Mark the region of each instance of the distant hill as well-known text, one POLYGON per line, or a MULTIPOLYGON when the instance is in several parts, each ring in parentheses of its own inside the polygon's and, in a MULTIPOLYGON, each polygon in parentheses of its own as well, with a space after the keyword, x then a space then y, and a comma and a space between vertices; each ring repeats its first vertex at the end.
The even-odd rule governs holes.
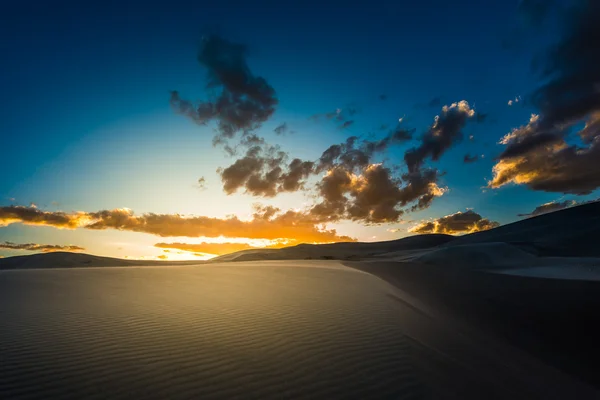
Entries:
POLYGON ((457 238, 449 235, 435 234, 429 235, 418 235, 396 240, 379 242, 347 242, 315 245, 311 244, 304 244, 278 249, 259 249, 245 250, 225 255, 211 259, 210 262, 236 261, 309 259, 342 259, 346 260, 366 258, 393 252, 423 249, 427 249, 451 242, 457 238))
POLYGON ((514 222, 491 230, 479 232, 459 237, 444 246, 453 246, 482 243, 501 242, 512 244, 532 253, 542 256, 595 257, 600 257, 600 202, 594 202, 514 222))
POLYGON ((179 261, 175 262, 163 261, 156 261, 134 260, 96 256, 88 254, 65 252, 53 252, 51 253, 43 253, 30 255, 9 257, 0 259, 0 270, 15 269, 56 268, 98 267, 135 266, 164 265, 175 265, 196 264, 203 263, 203 261, 179 261))

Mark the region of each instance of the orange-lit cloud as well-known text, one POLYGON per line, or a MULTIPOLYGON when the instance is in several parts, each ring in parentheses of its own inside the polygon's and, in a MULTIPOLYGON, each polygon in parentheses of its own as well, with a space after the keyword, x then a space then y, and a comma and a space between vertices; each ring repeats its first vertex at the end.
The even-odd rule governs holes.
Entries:
POLYGON ((60 245, 56 245, 38 244, 33 243, 19 244, 11 242, 0 243, 0 249, 19 250, 31 251, 52 252, 61 251, 76 252, 85 250, 86 249, 78 246, 68 245, 64 246, 60 245))
POLYGON ((471 210, 464 212, 459 212, 430 221, 425 221, 410 229, 409 232, 423 234, 458 234, 471 233, 491 229, 499 226, 499 223, 482 217, 482 216, 471 210))
POLYGON ((177 214, 157 214, 151 213, 136 215, 129 209, 104 210, 96 212, 78 212, 69 214, 62 212, 51 212, 20 206, 0 206, 0 225, 4 226, 17 223, 68 229, 82 228, 96 230, 111 229, 146 233, 164 237, 220 237, 277 240, 289 239, 302 243, 322 243, 346 241, 356 241, 352 237, 337 234, 336 230, 322 228, 322 220, 307 213, 296 211, 283 211, 273 207, 258 207, 250 221, 242 221, 236 217, 220 218, 201 216, 185 216, 177 214))

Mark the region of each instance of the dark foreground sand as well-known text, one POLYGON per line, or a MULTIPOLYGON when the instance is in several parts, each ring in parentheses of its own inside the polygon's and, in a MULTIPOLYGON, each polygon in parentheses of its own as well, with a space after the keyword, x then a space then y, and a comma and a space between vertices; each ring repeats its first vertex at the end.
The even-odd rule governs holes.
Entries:
POLYGON ((428 265, 416 263, 378 262, 353 262, 346 265, 374 274, 391 283, 444 315, 466 322, 470 326, 517 347, 543 361, 600 389, 600 281, 569 279, 551 279, 497 274, 493 265, 488 272, 480 268, 476 270, 459 265, 428 265))
MULTIPOLYGON (((593 399, 598 392, 510 347, 491 340, 442 317, 379 278, 332 261, 263 261, 190 266, 24 270, 0 271, 0 399, 96 398, 129 399, 229 398, 430 399, 593 399)), ((360 267, 389 278, 389 270, 360 267)))

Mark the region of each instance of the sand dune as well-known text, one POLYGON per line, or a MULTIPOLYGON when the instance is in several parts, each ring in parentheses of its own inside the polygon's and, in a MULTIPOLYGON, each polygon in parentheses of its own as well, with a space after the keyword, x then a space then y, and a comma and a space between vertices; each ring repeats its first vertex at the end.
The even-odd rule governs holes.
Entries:
POLYGON ((531 263, 535 256, 515 246, 506 243, 498 242, 480 243, 435 248, 419 256, 414 258, 414 261, 430 264, 474 267, 481 266, 486 267, 523 265, 527 263, 531 263))
POLYGON ((509 243, 520 247, 529 252, 544 256, 596 257, 600 257, 600 248, 597 244, 600 236, 600 202, 595 202, 522 220, 487 231, 479 232, 457 238, 445 246, 452 246, 479 243, 500 242, 509 243))
POLYGON ((136 260, 124 259, 96 256, 88 254, 67 252, 53 252, 21 256, 17 256, 0 259, 0 270, 18 269, 61 268, 107 267, 130 266, 169 265, 201 264, 204 261, 158 261, 136 260))
POLYGON ((594 391, 504 345, 464 331, 430 315, 430 311, 409 302, 395 288, 372 275, 344 267, 334 261, 287 261, 283 262, 214 263, 197 266, 130 268, 89 268, 3 271, 0 275, 0 397, 9 399, 92 398, 131 399, 195 398, 210 399, 241 398, 247 399, 316 398, 339 399, 524 399, 583 398, 594 391))
POLYGON ((456 239, 449 235, 434 234, 432 235, 418 235, 397 240, 381 242, 362 242, 338 243, 317 245, 305 244, 279 249, 253 250, 245 250, 214 258, 211 262, 240 261, 271 260, 312 259, 358 259, 372 257, 383 254, 396 251, 409 251, 417 249, 425 249, 432 248, 456 239))

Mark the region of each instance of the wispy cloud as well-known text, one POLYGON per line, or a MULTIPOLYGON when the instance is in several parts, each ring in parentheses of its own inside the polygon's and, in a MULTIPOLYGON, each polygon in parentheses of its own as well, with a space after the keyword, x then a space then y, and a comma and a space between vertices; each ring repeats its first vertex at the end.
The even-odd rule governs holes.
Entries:
POLYGON ((33 243, 19 244, 6 241, 8 242, 0 243, 0 249, 17 250, 31 251, 52 252, 61 251, 74 252, 83 251, 86 249, 80 246, 70 245, 57 245, 39 244, 33 243))

